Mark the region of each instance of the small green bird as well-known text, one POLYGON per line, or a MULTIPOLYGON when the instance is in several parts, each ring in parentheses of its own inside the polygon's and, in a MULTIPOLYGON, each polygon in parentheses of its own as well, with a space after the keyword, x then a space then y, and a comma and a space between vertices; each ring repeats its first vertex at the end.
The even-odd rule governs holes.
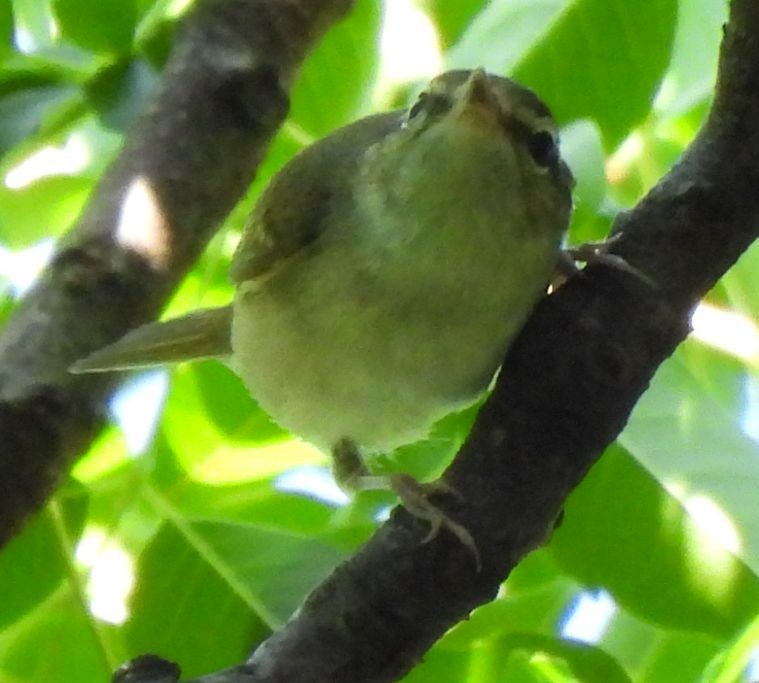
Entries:
POLYGON ((549 284, 558 262, 571 210, 572 175, 559 153, 556 125, 547 107, 533 92, 508 79, 478 69, 449 71, 432 80, 410 109, 371 116, 344 127, 304 150, 278 172, 256 204, 232 264, 231 276, 237 290, 231 306, 198 311, 174 320, 148 324, 73 365, 73 372, 109 371, 208 357, 226 359, 264 410, 281 426, 335 455, 337 479, 352 488, 389 487, 398 492, 405 507, 431 523, 431 537, 443 525, 477 553, 469 533, 426 499, 429 489, 404 475, 371 477, 358 454, 382 452, 424 436, 433 421, 474 401, 487 388, 507 349, 549 284))

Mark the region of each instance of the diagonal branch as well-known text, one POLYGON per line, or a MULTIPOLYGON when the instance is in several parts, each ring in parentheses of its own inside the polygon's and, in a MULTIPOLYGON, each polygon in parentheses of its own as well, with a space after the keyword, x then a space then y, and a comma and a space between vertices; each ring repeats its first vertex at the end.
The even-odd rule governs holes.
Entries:
POLYGON ((272 136, 288 111, 287 91, 303 58, 326 29, 349 10, 354 0, 200 0, 187 21, 149 108, 127 139, 124 148, 104 176, 74 230, 68 236, 39 283, 14 312, 0 339, 0 546, 10 538, 51 492, 72 461, 88 446, 101 426, 105 399, 114 386, 113 378, 93 376, 74 377, 66 373, 70 363, 155 316, 222 220, 246 190, 272 136))
POLYGON ((477 606, 493 598, 503 578, 531 550, 545 543, 567 496, 627 422, 631 410, 659 366, 688 334, 691 309, 759 234, 759 165, 759 134, 755 131, 759 115, 759 6, 752 0, 732 0, 730 21, 725 32, 715 101, 707 123, 676 167, 630 212, 619 216, 614 229, 622 233, 613 250, 660 285, 656 290, 628 275, 595 264, 541 303, 506 359, 505 367, 469 438, 447 473, 447 479, 462 495, 464 502, 439 503, 473 533, 482 555, 482 572, 475 572, 470 553, 446 533, 423 545, 425 527, 400 509, 353 558, 343 564, 309 596, 293 619, 258 648, 245 665, 200 679, 195 682, 381 683, 398 679, 419 661, 426 649, 477 606))

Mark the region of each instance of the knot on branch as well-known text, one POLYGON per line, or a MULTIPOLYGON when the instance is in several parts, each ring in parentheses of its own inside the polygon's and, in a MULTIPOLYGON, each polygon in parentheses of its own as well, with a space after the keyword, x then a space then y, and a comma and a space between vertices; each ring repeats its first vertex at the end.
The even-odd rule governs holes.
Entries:
POLYGON ((259 127, 266 128, 274 126, 286 116, 289 109, 289 100, 281 81, 278 69, 273 65, 261 63, 247 69, 239 68, 231 69, 222 74, 222 79, 211 88, 211 100, 217 109, 221 119, 236 127, 246 129, 259 127))

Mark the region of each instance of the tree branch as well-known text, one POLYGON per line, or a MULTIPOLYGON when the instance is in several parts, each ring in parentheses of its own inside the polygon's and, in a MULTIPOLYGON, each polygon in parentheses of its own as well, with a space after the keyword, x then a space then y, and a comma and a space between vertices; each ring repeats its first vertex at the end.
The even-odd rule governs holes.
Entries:
POLYGON ((470 552, 445 532, 428 544, 421 544, 427 528, 400 509, 357 554, 337 568, 308 598, 290 622, 257 648, 245 665, 197 679, 195 683, 282 683, 350 682, 377 683, 396 680, 416 664, 431 645, 473 609, 494 597, 502 580, 526 554, 546 541, 566 498, 624 426, 633 407, 657 369, 687 335, 692 308, 759 234, 759 132, 759 39, 759 7, 751 0, 733 0, 722 48, 716 99, 707 123, 675 168, 631 211, 619 216, 614 231, 622 233, 613 250, 659 284, 655 290, 632 276, 595 264, 541 303, 510 352, 494 392, 481 411, 470 436, 445 477, 462 494, 463 502, 441 500, 439 504, 473 533, 482 556, 482 571, 476 573, 470 552))
POLYGON ((70 363, 156 315, 222 220, 246 190, 272 136, 288 111, 287 91, 302 60, 328 26, 348 11, 354 0, 201 0, 188 18, 151 104, 98 186, 74 230, 66 238, 41 280, 15 311, 0 337, 0 547, 20 528, 21 522, 45 500, 73 460, 86 448, 101 427, 105 401, 116 380, 103 376, 73 376, 66 373, 70 363))

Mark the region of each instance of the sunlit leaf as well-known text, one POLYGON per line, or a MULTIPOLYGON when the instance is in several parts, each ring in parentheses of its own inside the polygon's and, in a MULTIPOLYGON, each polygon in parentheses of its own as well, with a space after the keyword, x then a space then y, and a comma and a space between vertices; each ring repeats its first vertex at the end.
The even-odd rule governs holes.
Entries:
MULTIPOLYGON (((638 404, 620 441, 681 503, 717 544, 731 551, 751 568, 755 575, 759 575, 759 521, 756 514, 756 492, 759 485, 759 445, 741 430, 741 414, 728 410, 705 384, 691 373, 679 355, 661 367, 651 387, 638 404)), ((723 561, 710 553, 706 555, 695 555, 690 558, 707 571, 720 571, 723 561)), ((721 586, 712 585, 716 598, 724 591, 730 594, 736 584, 731 581, 721 586)), ((723 370, 724 381, 731 382, 730 373, 723 370)))
POLYGON ((759 616, 757 616, 748 623, 745 629, 741 630, 732 642, 711 661, 704 671, 703 683, 731 683, 739 679, 745 671, 756 658, 759 651, 759 616))
POLYGON ((52 0, 12 0, 16 29, 22 34, 24 46, 37 48, 51 44, 53 39, 54 27, 50 5, 52 0))
POLYGON ((338 126, 347 123, 359 113, 366 103, 369 90, 367 86, 377 66, 377 50, 379 15, 377 4, 372 0, 360 0, 349 17, 330 32, 305 63, 292 94, 290 116, 308 135, 321 137, 338 126))
POLYGON ((685 511, 645 470, 620 449, 613 449, 607 452, 569 499, 562 524, 554 535, 550 547, 563 569, 588 586, 603 586, 629 611, 662 626, 727 637, 759 608, 759 580, 730 552, 701 530, 685 511))
POLYGON ((43 178, 25 187, 14 189, 0 186, 0 236, 9 247, 20 247, 27 246, 44 237, 61 235, 78 216, 88 197, 92 186, 92 179, 80 176, 54 176, 43 178))
POLYGON ((697 2, 682 1, 678 5, 678 21, 672 55, 661 94, 657 99, 657 106, 667 117, 683 113, 707 99, 710 99, 714 85, 719 44, 721 33, 714 30, 715 26, 723 24, 727 18, 727 3, 723 0, 701 0, 697 2))

